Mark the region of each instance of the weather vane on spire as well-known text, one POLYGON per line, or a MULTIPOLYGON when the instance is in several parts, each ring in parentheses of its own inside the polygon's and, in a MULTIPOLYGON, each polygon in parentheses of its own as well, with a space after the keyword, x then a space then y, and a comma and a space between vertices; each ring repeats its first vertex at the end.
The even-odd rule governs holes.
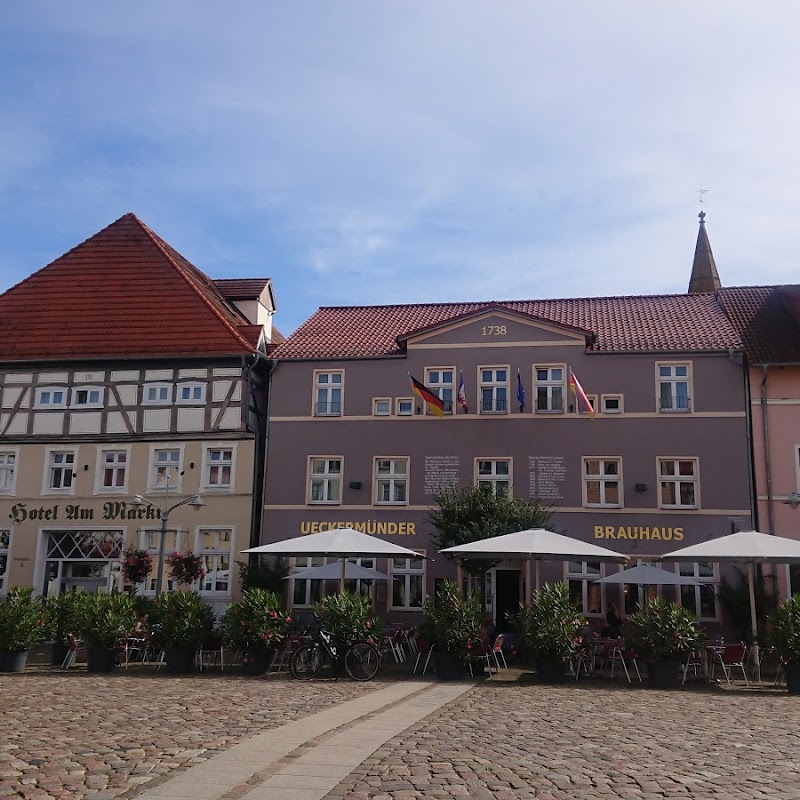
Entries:
POLYGON ((700 209, 699 216, 702 224, 706 215, 703 209, 704 199, 705 194, 711 190, 706 189, 701 186, 698 188, 697 192, 699 196, 699 201, 700 209))

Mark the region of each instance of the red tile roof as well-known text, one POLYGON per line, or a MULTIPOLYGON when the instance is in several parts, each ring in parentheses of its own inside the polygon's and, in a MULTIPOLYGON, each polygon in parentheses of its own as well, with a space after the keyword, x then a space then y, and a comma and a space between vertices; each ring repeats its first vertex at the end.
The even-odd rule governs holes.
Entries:
POLYGON ((216 279, 213 282, 220 294, 227 299, 234 300, 256 299, 260 296, 264 289, 270 282, 270 278, 248 278, 246 279, 216 279))
POLYGON ((273 357, 282 359, 371 357, 395 354, 403 351, 397 338, 465 315, 500 307, 553 323, 594 333, 591 350, 608 352, 669 351, 709 351, 742 348, 739 337, 712 294, 588 298, 548 300, 347 307, 323 307, 273 351, 273 357))
POLYGON ((742 339, 746 356, 752 365, 777 364, 800 364, 800 285, 733 287, 720 289, 718 293, 719 301, 742 339))
POLYGON ((0 360, 40 360, 154 357, 189 355, 239 355, 253 352, 258 337, 253 325, 216 289, 214 282, 154 233, 133 214, 128 213, 0 296, 0 360))

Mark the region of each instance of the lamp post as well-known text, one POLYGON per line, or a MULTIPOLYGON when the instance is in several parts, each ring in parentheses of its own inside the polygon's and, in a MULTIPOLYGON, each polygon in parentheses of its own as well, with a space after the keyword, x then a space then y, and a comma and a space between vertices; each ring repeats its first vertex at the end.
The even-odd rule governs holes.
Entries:
POLYGON ((170 477, 169 472, 166 477, 166 488, 163 506, 152 502, 140 494, 134 495, 129 505, 138 506, 146 505, 158 510, 161 522, 158 558, 158 570, 156 579, 155 596, 161 596, 163 581, 163 563, 166 537, 169 515, 176 509, 182 506, 187 505, 195 509, 203 508, 205 504, 200 495, 195 495, 168 506, 169 496, 169 485, 170 477))

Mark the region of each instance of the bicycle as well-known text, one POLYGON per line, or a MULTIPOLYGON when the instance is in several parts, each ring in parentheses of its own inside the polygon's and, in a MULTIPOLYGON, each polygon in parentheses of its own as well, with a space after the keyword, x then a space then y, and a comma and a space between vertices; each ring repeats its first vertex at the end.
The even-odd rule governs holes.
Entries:
POLYGON ((289 664, 289 670, 294 679, 307 681, 317 676, 323 669, 326 659, 329 659, 333 667, 335 677, 342 662, 347 673, 355 681, 369 681, 376 675, 380 665, 380 656, 377 647, 371 642, 361 639, 345 640, 344 656, 340 657, 339 650, 332 634, 317 624, 312 630, 311 635, 312 641, 303 645, 292 654, 289 664))

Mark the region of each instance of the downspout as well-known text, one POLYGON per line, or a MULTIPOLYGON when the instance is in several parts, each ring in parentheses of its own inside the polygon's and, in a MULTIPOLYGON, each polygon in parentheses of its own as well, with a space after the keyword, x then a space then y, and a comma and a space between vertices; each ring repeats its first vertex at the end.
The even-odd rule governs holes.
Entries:
POLYGON ((750 370, 745 362, 743 368, 746 409, 746 440, 749 468, 749 490, 752 526, 752 530, 759 530, 759 518, 758 497, 756 484, 752 416, 752 396, 750 378, 750 370))
POLYGON ((768 425, 767 387, 766 386, 768 379, 769 365, 762 365, 763 375, 760 386, 760 398, 762 414, 762 422, 764 449, 766 479, 767 501, 768 533, 774 535, 775 530, 774 521, 771 468, 768 425))
MULTIPOLYGON (((279 365, 279 360, 266 361, 269 365, 266 377, 267 391, 267 395, 264 422, 264 436, 263 457, 261 466, 263 470, 262 477, 262 482, 260 494, 259 523, 259 529, 254 535, 255 541, 250 546, 257 546, 261 544, 261 538, 263 519, 263 509, 265 504, 266 494, 266 484, 267 468, 269 448, 269 427, 271 412, 272 386, 272 377, 279 365)), ((251 563, 258 563, 259 558, 258 554, 251 554, 251 563)))
POLYGON ((256 482, 259 475, 259 456, 262 452, 266 421, 262 422, 257 403, 254 385, 254 369, 262 358, 261 354, 256 351, 251 355, 252 359, 247 369, 247 393, 244 411, 246 416, 245 423, 246 430, 255 434, 254 461, 254 474, 253 497, 251 511, 250 548, 259 544, 263 499, 263 473, 261 477, 260 484, 256 482), (254 429, 251 425, 251 407, 255 401, 256 424, 254 429))

